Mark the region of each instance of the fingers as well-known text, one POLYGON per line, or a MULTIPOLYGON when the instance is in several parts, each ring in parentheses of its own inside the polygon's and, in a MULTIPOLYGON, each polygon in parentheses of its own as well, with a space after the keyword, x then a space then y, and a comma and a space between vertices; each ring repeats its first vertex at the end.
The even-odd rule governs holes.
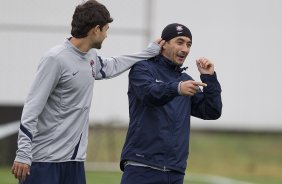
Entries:
POLYGON ((154 42, 158 44, 162 41, 162 38, 157 38, 154 42))
POLYGON ((19 179, 20 175, 21 177, 22 169, 19 165, 19 163, 14 163, 13 167, 12 168, 12 174, 16 177, 14 178, 19 179))
POLYGON ((199 86, 205 87, 208 85, 205 83, 189 80, 188 81, 184 81, 180 83, 180 94, 184 96, 192 96, 196 93, 200 91, 200 87, 199 86))
POLYGON ((202 68, 206 69, 212 66, 213 65, 211 61, 209 59, 202 57, 201 57, 196 60, 197 66, 202 68))
POLYGON ((199 86, 206 87, 208 85, 205 83, 195 81, 191 81, 191 84, 192 82, 195 86, 199 86))
POLYGON ((21 182, 22 180, 22 175, 23 171, 22 168, 18 168, 15 172, 14 174, 16 178, 18 178, 21 182))
POLYGON ((214 73, 214 65, 209 59, 202 57, 201 57, 197 59, 196 62, 198 69, 201 74, 208 74, 213 75, 214 73))
POLYGON ((159 38, 154 41, 156 43, 161 47, 164 45, 165 41, 166 40, 162 40, 162 38, 159 38))
POLYGON ((29 175, 30 175, 29 168, 28 166, 28 168, 24 168, 22 171, 21 177, 22 175, 21 180, 21 181, 25 181, 28 174, 29 175))
POLYGON ((14 178, 17 178, 17 174, 18 170, 17 163, 14 163, 11 170, 12 174, 16 177, 14 178))
POLYGON ((12 167, 12 173, 15 177, 15 178, 20 180, 21 181, 25 181, 28 174, 29 176, 30 174, 30 166, 26 164, 22 163, 14 162, 13 166, 12 167))

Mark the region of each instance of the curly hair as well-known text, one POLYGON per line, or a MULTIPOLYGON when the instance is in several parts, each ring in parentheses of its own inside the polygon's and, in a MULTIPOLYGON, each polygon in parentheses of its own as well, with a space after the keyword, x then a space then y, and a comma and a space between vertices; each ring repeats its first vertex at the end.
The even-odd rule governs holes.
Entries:
POLYGON ((84 3, 77 6, 73 15, 73 17, 71 25, 72 27, 71 31, 71 35, 76 38, 82 38, 86 37, 88 32, 94 27, 98 25, 99 25, 101 30, 107 24, 112 22, 113 20, 111 17, 109 12, 105 6, 95 0, 89 0, 84 3))

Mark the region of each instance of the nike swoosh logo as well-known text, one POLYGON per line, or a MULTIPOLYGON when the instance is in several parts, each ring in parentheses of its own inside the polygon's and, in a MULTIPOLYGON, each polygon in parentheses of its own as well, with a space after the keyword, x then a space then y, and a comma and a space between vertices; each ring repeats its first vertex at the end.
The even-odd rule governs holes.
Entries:
POLYGON ((72 75, 74 76, 79 72, 77 71, 78 72, 73 72, 72 75))
POLYGON ((159 83, 163 83, 163 81, 161 80, 156 79, 155 82, 159 83))

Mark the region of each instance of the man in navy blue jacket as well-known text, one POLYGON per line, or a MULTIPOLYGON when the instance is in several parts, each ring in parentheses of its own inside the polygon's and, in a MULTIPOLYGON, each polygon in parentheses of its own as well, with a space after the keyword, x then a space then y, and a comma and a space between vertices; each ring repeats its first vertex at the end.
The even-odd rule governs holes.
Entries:
POLYGON ((189 150, 190 118, 192 116, 207 120, 211 120, 218 119, 221 115, 222 108, 221 93, 221 88, 216 76, 214 69, 214 65, 209 59, 202 57, 196 60, 196 64, 200 73, 201 82, 194 81, 181 67, 189 53, 192 43, 192 35, 190 31, 185 25, 174 23, 165 27, 162 33, 162 39, 166 41, 162 49, 161 54, 151 59, 139 62, 132 68, 129 74, 129 87, 128 92, 130 120, 127 136, 122 152, 120 166, 122 171, 124 171, 121 182, 123 184, 183 184, 184 176, 186 168, 189 150))

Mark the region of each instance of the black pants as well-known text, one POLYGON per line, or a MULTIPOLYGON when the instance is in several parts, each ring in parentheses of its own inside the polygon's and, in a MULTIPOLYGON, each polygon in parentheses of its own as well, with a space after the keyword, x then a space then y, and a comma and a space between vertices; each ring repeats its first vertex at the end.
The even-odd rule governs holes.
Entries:
POLYGON ((20 184, 86 184, 84 165, 84 163, 82 162, 71 161, 69 162, 52 163, 48 162, 33 162, 31 166, 30 173, 25 182, 20 182, 20 184))

